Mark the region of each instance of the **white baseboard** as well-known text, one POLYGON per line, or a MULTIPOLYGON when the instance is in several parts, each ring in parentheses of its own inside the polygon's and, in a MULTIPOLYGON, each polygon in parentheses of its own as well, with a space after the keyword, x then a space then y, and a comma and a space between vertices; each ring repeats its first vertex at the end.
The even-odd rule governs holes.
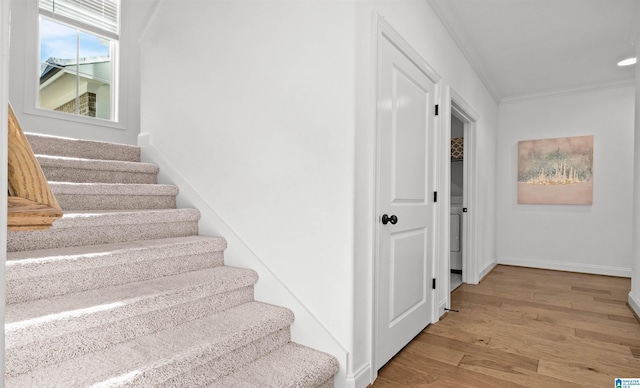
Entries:
POLYGON ((149 132, 140 132, 138 135, 137 140, 137 144, 140 148, 141 147, 151 146, 151 133, 149 132))
POLYGON ((364 388, 368 386, 371 382, 371 369, 370 364, 365 364, 352 374, 347 377, 347 388, 364 388))
POLYGON ((630 268, 615 267, 580 263, 558 262, 529 259, 520 259, 498 258, 498 264, 528 267, 544 269, 565 271, 603 275, 621 277, 626 277, 630 278, 633 270, 630 268))
POLYGON ((444 299, 446 300, 440 302, 438 308, 438 312, 439 314, 436 321, 440 319, 446 313, 445 309, 447 306, 447 299, 444 299))
POLYGON ((496 262, 491 262, 493 263, 489 263, 479 274, 478 279, 479 282, 483 280, 485 276, 491 272, 495 267, 495 266, 499 264, 496 262))
POLYGON ((636 317, 640 317, 640 300, 634 297, 634 295, 630 292, 629 291, 628 298, 628 303, 629 307, 633 310, 636 315, 636 317))

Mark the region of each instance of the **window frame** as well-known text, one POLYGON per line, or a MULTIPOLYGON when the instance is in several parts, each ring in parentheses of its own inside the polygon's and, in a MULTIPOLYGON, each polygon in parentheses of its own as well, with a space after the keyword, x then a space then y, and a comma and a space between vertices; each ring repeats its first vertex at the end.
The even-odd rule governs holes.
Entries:
MULTIPOLYGON (((118 39, 92 29, 83 28, 84 23, 75 24, 66 22, 67 18, 57 17, 55 19, 40 13, 39 0, 31 0, 27 8, 28 14, 33 16, 27 18, 27 22, 25 26, 27 30, 26 36, 27 38, 25 56, 25 63, 32 65, 31 70, 27 69, 25 76, 24 113, 32 115, 96 126, 120 129, 126 129, 126 109, 126 93, 122 93, 121 82, 121 60, 122 44, 121 37, 122 23, 120 19, 119 34, 118 39), (53 21, 87 33, 113 41, 115 45, 112 54, 111 106, 111 119, 96 117, 84 116, 73 113, 67 113, 39 107, 40 76, 41 72, 40 49, 40 20, 41 16, 53 21)), ((126 2, 120 1, 120 8, 126 2)))

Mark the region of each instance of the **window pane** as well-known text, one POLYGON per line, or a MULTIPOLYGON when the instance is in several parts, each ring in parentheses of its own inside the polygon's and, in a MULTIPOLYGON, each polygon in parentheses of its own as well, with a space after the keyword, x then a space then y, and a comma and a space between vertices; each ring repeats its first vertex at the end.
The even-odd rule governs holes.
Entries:
POLYGON ((76 57, 77 53, 77 33, 76 29, 59 24, 44 18, 40 18, 40 58, 41 62, 45 62, 48 58, 64 58, 71 59, 76 57))
POLYGON ((69 113, 75 113, 76 82, 77 66, 77 45, 78 37, 77 30, 40 17, 40 83, 39 104, 40 108, 63 111, 69 113))
POLYGON ((112 55, 114 43, 108 39, 40 17, 40 30, 40 80, 39 107, 63 112, 106 119, 112 119, 111 107, 112 103, 112 55))
POLYGON ((111 58, 110 41, 85 32, 80 32, 79 35, 80 48, 79 53, 79 109, 78 114, 88 116, 110 119, 111 105, 111 58))

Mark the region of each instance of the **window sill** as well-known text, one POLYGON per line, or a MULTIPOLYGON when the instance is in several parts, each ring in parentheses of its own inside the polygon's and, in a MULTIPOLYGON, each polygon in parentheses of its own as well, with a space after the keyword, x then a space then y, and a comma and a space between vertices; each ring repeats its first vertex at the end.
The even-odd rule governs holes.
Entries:
POLYGON ((25 108, 24 113, 29 115, 38 116, 51 119, 62 120, 77 123, 100 127, 112 128, 117 129, 124 130, 126 129, 122 122, 113 121, 105 119, 82 116, 48 110, 37 108, 25 108))

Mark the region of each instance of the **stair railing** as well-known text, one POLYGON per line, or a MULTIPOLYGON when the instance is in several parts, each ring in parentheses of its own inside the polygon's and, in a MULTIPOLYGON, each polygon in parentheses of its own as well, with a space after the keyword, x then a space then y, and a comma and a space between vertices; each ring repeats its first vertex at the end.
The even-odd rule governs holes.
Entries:
POLYGON ((63 213, 55 197, 52 192, 44 174, 10 104, 8 110, 8 210, 8 229, 22 231, 47 229, 51 227, 54 221, 62 217, 63 213))

